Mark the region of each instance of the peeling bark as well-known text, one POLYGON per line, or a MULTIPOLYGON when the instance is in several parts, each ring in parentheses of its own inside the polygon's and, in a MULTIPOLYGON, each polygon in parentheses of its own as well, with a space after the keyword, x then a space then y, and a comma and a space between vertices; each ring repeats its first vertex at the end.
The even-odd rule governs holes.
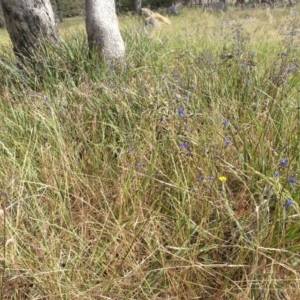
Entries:
POLYGON ((13 49, 16 55, 21 58, 24 57, 30 57, 38 48, 42 39, 46 39, 54 43, 58 43, 58 32, 53 11, 49 0, 0 0, 3 11, 7 29, 13 45, 13 49))
POLYGON ((118 61, 122 60, 125 56, 125 48, 124 43, 119 30, 118 21, 115 9, 115 5, 114 0, 86 0, 86 27, 88 38, 90 52, 95 48, 96 48, 99 54, 100 58, 105 59, 109 61, 118 61))

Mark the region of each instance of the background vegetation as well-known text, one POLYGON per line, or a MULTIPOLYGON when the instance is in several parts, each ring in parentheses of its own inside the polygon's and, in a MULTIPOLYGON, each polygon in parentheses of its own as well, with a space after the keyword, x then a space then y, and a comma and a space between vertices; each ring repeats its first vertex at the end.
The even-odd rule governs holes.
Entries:
MULTIPOLYGON (((85 13, 85 0, 50 0, 54 10, 58 17, 67 18, 77 16, 83 16, 85 13), (56 4, 59 3, 60 7, 60 12, 56 4)), ((167 7, 172 5, 172 0, 166 0, 162 1, 156 0, 143 0, 143 7, 150 7, 153 9, 161 7, 167 7)), ((117 10, 120 13, 124 13, 128 12, 132 10, 132 0, 121 0, 116 2, 117 10)), ((0 28, 5 27, 5 23, 1 6, 0 9, 0 28)))
MULTIPOLYGON (((62 10, 63 16, 64 17, 81 16, 84 14, 85 6, 85 0, 71 0, 73 1, 67 0, 59 0, 60 9, 62 10)), ((57 0, 51 0, 52 5, 55 11, 57 11, 57 0)))
POLYGON ((296 299, 300 298, 299 173, 299 79, 299 18, 297 9, 229 11, 225 14, 207 14, 201 10, 184 9, 179 17, 171 17, 172 25, 155 31, 145 27, 139 17, 121 16, 120 22, 127 49, 127 64, 118 70, 99 63, 96 55, 89 59, 83 18, 68 19, 59 27, 64 41, 59 49, 47 45, 24 67, 19 67, 14 58, 5 31, 1 30, 0 87, 0 190, 1 196, 0 225, 1 299, 296 299))
MULTIPOLYGON (((64 17, 77 16, 83 15, 84 13, 85 0, 59 0, 59 3, 64 17)), ((163 7, 167 7, 171 5, 172 5, 172 0, 143 0, 143 7, 150 7, 154 9, 156 8, 163 7)), ((124 13, 132 10, 132 0, 118 0, 120 1, 115 1, 116 3, 117 9, 119 13, 124 13)), ((55 10, 57 9, 57 0, 51 0, 51 2, 55 10)))

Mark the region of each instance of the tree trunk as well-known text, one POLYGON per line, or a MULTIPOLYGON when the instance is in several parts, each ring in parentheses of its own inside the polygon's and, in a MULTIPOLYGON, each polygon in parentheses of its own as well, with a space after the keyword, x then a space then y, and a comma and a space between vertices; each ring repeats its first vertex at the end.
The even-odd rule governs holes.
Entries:
POLYGON ((45 39, 49 40, 54 43, 58 43, 58 33, 52 8, 49 0, 0 0, 3 11, 7 29, 10 36, 15 54, 19 57, 30 57, 38 48, 42 40, 45 39))
POLYGON ((56 12, 58 19, 59 17, 60 22, 63 22, 63 12, 61 7, 60 0, 55 0, 56 6, 56 12))
POLYGON ((6 27, 5 26, 5 22, 2 10, 1 5, 0 6, 0 28, 6 27))
POLYGON ((140 14, 142 6, 142 0, 132 0, 132 9, 134 13, 139 14, 140 14))
POLYGON ((125 56, 125 48, 124 43, 119 30, 118 21, 116 13, 114 0, 86 0, 86 27, 90 51, 96 48, 98 52, 101 59, 105 59, 109 61, 118 61, 122 60, 125 56))

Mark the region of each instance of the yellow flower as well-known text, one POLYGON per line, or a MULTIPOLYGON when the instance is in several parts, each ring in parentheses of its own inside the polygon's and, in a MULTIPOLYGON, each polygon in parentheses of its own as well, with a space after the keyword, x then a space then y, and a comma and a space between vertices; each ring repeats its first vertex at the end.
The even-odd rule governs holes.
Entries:
POLYGON ((221 176, 220 178, 219 176, 219 181, 221 181, 223 183, 227 181, 227 178, 225 176, 221 176))

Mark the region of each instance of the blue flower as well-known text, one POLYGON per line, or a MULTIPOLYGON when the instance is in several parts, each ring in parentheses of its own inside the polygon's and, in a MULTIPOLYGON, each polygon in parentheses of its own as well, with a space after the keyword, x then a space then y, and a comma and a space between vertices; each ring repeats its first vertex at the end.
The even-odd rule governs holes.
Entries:
POLYGON ((187 142, 180 142, 179 144, 179 148, 182 150, 187 150, 188 149, 188 145, 187 142))
POLYGON ((139 169, 143 168, 144 164, 142 163, 138 163, 137 165, 139 169))
POLYGON ((275 171, 273 175, 275 178, 278 178, 282 175, 277 171, 275 171))
POLYGON ((202 174, 198 179, 198 181, 202 182, 203 180, 204 182, 204 176, 202 174))
POLYGON ((287 200, 284 205, 285 209, 286 208, 293 206, 293 203, 291 199, 287 199, 287 200))
POLYGON ((297 184, 298 183, 297 179, 293 178, 295 177, 290 177, 289 180, 288 180, 291 185, 297 184))
POLYGON ((225 141, 225 146, 229 146, 231 143, 231 142, 230 138, 226 138, 225 141))
POLYGON ((288 167, 289 163, 288 164, 288 159, 286 158, 282 158, 282 159, 279 164, 279 167, 288 167))
POLYGON ((226 126, 231 122, 227 119, 226 119, 222 121, 222 123, 225 127, 226 126))
POLYGON ((185 111, 183 107, 180 107, 178 110, 178 116, 181 117, 185 117, 186 115, 185 111))

